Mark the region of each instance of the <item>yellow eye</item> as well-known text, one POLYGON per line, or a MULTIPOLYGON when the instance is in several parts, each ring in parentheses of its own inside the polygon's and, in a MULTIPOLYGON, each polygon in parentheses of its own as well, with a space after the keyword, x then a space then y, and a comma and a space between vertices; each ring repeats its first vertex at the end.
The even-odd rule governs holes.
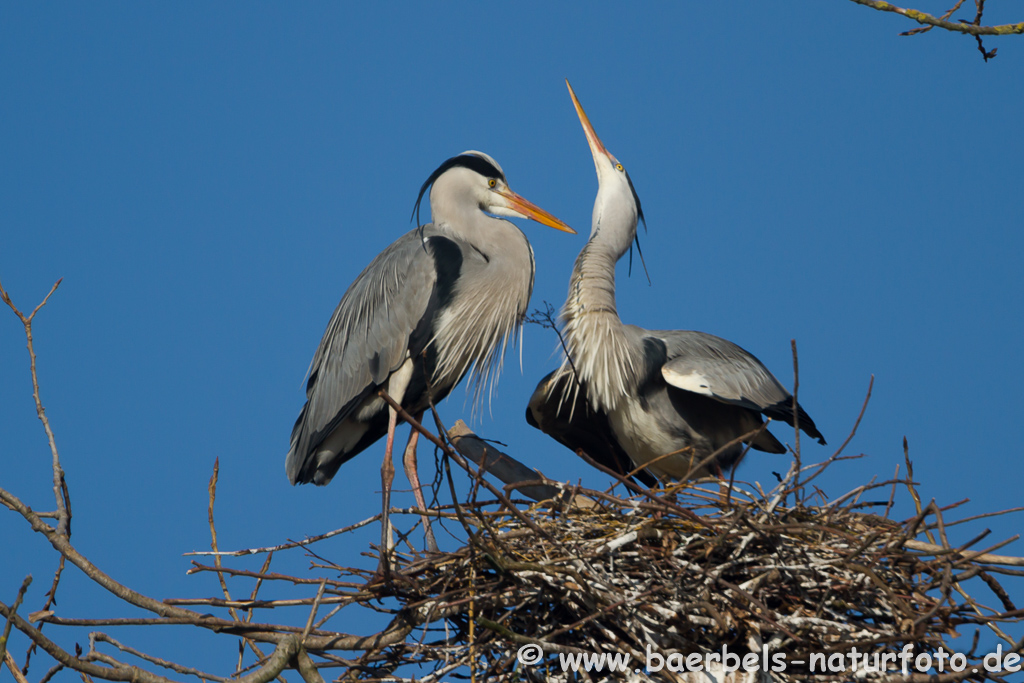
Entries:
POLYGON ((496 187, 497 183, 496 179, 492 178, 488 180, 488 185, 491 189, 492 188, 496 187))
POLYGON ((617 163, 616 165, 616 169, 621 172, 624 171, 624 168, 621 163, 617 163))

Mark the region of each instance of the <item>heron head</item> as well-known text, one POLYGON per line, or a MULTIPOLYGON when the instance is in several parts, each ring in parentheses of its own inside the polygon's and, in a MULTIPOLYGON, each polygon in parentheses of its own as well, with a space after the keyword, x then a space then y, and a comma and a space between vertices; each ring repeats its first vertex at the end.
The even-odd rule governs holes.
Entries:
POLYGON ((630 224, 634 231, 638 219, 645 223, 640 201, 628 173, 622 164, 601 142, 570 84, 566 81, 577 114, 583 127, 594 161, 599 182, 599 189, 594 208, 594 225, 597 225, 599 216, 604 220, 613 215, 621 219, 624 224, 630 224))
POLYGON ((430 189, 430 198, 433 214, 435 204, 453 202, 465 209, 472 206, 487 213, 499 216, 530 219, 559 230, 575 234, 573 229, 553 215, 512 191, 509 187, 504 173, 499 164, 490 156, 480 151, 469 150, 447 160, 436 169, 422 186, 413 211, 413 217, 419 224, 419 208, 424 194, 430 189))

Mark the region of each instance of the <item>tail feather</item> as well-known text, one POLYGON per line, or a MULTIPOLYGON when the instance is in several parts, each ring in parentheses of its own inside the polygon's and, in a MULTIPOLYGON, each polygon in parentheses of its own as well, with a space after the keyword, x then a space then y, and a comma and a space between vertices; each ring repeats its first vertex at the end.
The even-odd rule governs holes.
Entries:
MULTIPOLYGON (((793 407, 793 403, 792 399, 787 399, 767 408, 762 411, 764 415, 773 419, 777 419, 783 421, 791 426, 795 426, 793 407)), ((797 403, 797 411, 799 427, 806 433, 823 445, 827 445, 825 439, 816 426, 813 420, 805 410, 797 403)))

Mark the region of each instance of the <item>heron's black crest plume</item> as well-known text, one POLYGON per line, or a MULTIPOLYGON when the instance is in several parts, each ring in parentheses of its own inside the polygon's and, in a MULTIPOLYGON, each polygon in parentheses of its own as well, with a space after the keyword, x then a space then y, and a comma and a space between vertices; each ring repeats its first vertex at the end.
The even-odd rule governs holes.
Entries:
POLYGON ((455 167, 464 167, 474 171, 487 178, 499 179, 508 184, 504 174, 488 160, 474 154, 460 154, 445 161, 431 174, 421 187, 414 208, 411 219, 415 219, 417 225, 421 225, 419 218, 419 212, 422 199, 432 185, 442 174, 455 167))
MULTIPOLYGON (((637 208, 638 217, 639 221, 643 222, 645 232, 647 232, 646 222, 638 195, 629 175, 628 171, 624 171, 630 189, 637 208)), ((649 285, 652 284, 642 253, 639 241, 638 233, 634 235, 634 241, 649 285)), ((629 253, 629 262, 628 275, 631 275, 632 261, 632 247, 629 253)))
POLYGON ((646 221, 642 209, 640 200, 629 175, 628 171, 624 171, 628 184, 633 196, 633 198, 636 204, 638 215, 638 219, 644 224, 645 232, 647 231, 646 221))

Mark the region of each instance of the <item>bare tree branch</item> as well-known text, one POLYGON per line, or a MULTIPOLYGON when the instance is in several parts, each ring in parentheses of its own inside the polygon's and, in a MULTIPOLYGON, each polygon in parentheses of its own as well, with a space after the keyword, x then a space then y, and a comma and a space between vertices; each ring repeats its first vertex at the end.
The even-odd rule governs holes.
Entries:
POLYGON ((35 354, 32 333, 32 322, 35 316, 46 303, 62 282, 62 278, 57 280, 43 299, 27 317, 17 308, 4 288, 0 283, 0 297, 11 309, 22 323, 25 331, 30 359, 30 364, 33 393, 37 414, 43 425, 51 451, 54 486, 58 522, 57 533, 66 536, 70 535, 70 524, 69 503, 66 498, 67 490, 54 435, 44 409, 40 396, 35 354))
POLYGON ((851 1, 880 11, 896 13, 907 17, 923 25, 941 28, 946 30, 975 36, 990 35, 1003 35, 1024 34, 1024 22, 994 26, 982 26, 969 23, 947 21, 927 13, 912 9, 899 7, 883 0, 853 0, 851 1))
POLYGON ((22 603, 25 594, 32 581, 31 575, 28 575, 23 581, 18 591, 17 596, 11 608, 11 616, 8 616, 0 639, 0 662, 5 661, 7 656, 7 647, 12 625, 12 617, 22 603))

